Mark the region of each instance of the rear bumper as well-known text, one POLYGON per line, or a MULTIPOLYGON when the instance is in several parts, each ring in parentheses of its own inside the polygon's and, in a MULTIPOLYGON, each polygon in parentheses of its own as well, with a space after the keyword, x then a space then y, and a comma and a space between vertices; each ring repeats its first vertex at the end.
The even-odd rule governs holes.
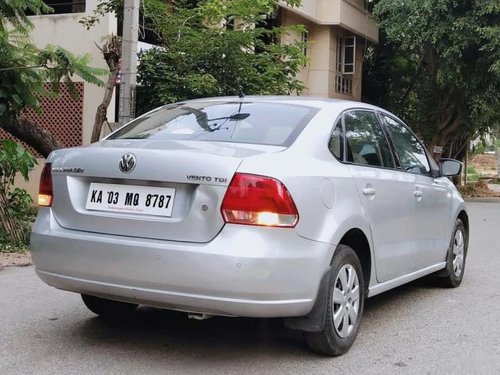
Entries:
POLYGON ((60 227, 54 219, 50 209, 41 209, 32 234, 31 245, 33 260, 38 276, 48 284, 61 289, 113 299, 171 309, 220 315, 259 317, 285 317, 306 315, 313 307, 321 278, 328 266, 333 252, 333 245, 312 241, 298 236, 294 230, 234 225, 226 225, 218 236, 210 242, 201 244, 134 238, 68 230, 60 227))

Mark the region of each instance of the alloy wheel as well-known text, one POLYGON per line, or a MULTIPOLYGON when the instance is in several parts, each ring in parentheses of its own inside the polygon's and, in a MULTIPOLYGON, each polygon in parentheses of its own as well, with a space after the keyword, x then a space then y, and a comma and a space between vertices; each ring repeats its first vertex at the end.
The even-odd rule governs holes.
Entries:
POLYGON ((354 267, 349 264, 344 264, 337 275, 333 292, 332 305, 333 303, 333 320, 335 329, 338 335, 342 338, 346 338, 352 332, 358 318, 358 314, 360 305, 360 291, 358 275, 354 267))
POLYGON ((453 270, 456 277, 460 277, 463 269, 464 259, 464 236, 462 230, 457 230, 454 237, 453 244, 453 270))

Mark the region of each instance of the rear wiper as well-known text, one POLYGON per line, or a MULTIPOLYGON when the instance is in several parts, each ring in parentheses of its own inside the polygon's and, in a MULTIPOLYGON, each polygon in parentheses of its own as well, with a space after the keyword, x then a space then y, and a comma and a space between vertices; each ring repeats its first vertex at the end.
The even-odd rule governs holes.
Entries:
POLYGON ((229 121, 238 121, 243 120, 249 117, 250 115, 250 113, 238 113, 228 116, 220 117, 218 118, 208 119, 208 121, 224 120, 229 121))
POLYGON ((215 124, 210 127, 212 132, 213 131, 221 129, 224 124, 228 121, 238 121, 243 120, 249 117, 251 115, 247 113, 238 113, 230 116, 221 117, 212 119, 209 119, 209 121, 225 120, 219 124, 215 124))

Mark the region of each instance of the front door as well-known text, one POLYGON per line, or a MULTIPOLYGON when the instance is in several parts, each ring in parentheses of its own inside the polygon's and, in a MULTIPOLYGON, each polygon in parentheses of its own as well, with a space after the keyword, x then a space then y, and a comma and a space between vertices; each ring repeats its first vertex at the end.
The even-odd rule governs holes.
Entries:
POLYGON ((410 175, 414 175, 414 181, 412 185, 412 194, 415 214, 413 227, 415 238, 413 245, 414 249, 414 269, 421 269, 444 261, 450 238, 449 230, 451 199, 451 195, 442 178, 436 178, 432 175, 429 161, 423 145, 419 141, 415 135, 403 124, 397 120, 386 115, 381 115, 394 146, 396 155, 399 161, 401 170, 410 175))

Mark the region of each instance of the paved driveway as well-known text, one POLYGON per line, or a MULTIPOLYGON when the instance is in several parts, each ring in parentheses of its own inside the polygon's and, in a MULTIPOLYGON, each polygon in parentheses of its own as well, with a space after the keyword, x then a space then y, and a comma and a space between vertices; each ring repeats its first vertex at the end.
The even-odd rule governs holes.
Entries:
POLYGON ((325 358, 308 352, 298 333, 284 329, 279 319, 271 320, 216 318, 200 322, 187 319, 183 314, 141 307, 133 319, 125 323, 106 323, 97 318, 83 307, 78 295, 49 288, 37 279, 32 268, 7 269, 0 272, 0 374, 270 374, 500 374, 500 284, 497 271, 500 267, 500 204, 484 203, 470 203, 472 235, 464 282, 459 289, 444 290, 422 282, 417 282, 368 300, 363 323, 356 343, 348 354, 338 358, 325 358))

